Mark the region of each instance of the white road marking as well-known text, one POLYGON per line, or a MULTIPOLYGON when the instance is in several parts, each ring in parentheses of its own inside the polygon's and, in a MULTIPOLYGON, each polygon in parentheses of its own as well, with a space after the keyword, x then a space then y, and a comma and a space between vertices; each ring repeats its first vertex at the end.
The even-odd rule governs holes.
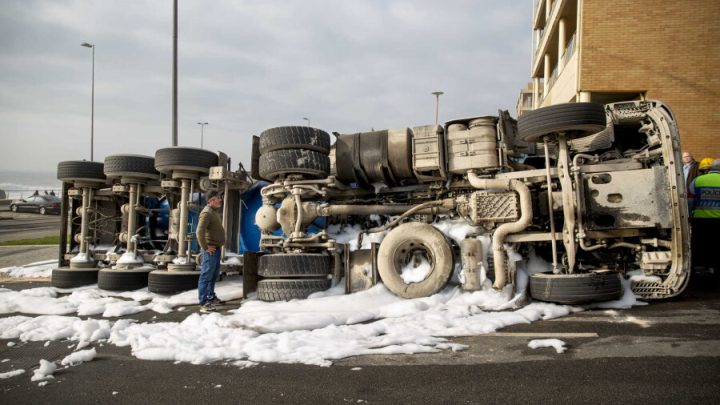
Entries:
POLYGON ((587 338, 600 337, 597 333, 544 333, 534 332, 525 333, 499 332, 480 335, 479 336, 506 337, 532 337, 555 338, 587 338))

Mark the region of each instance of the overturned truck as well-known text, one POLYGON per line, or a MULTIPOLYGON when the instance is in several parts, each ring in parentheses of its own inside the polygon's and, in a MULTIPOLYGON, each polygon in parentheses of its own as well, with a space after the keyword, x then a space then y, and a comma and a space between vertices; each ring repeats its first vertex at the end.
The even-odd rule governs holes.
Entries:
POLYGON ((236 172, 231 169, 231 159, 224 153, 195 148, 174 146, 158 149, 154 157, 129 154, 108 155, 104 162, 82 161, 63 161, 58 164, 58 179, 63 182, 59 259, 60 267, 52 271, 52 285, 61 288, 71 288, 94 284, 103 290, 128 291, 148 287, 149 291, 159 293, 173 293, 197 288, 199 275, 198 257, 199 251, 194 235, 198 215, 204 202, 204 193, 211 190, 224 191, 226 203, 222 216, 229 244, 221 250, 224 272, 234 272, 241 262, 233 260, 238 244, 241 195, 251 184, 241 164, 236 172))
POLYGON ((346 293, 367 288, 380 281, 400 297, 415 298, 434 294, 446 285, 456 267, 461 270, 463 287, 469 290, 481 289, 479 274, 485 269, 497 290, 514 283, 517 257, 533 253, 551 263, 550 270, 530 275, 529 294, 536 300, 572 304, 615 299, 623 294, 620 278, 633 272, 632 291, 643 299, 663 299, 682 293, 689 280, 689 251, 687 205, 677 129, 672 111, 660 101, 635 101, 603 105, 591 103, 560 104, 531 111, 514 121, 505 110, 497 115, 454 120, 444 124, 352 134, 337 134, 333 145, 327 132, 307 127, 279 127, 265 131, 253 141, 253 176, 271 182, 262 191, 263 204, 255 216, 262 233, 260 244, 263 253, 245 261, 246 278, 264 300, 299 298, 327 288, 344 277, 346 293), (434 224, 447 219, 473 226, 462 241, 447 237, 434 224), (337 223, 361 229, 356 244, 340 243, 327 228, 337 223), (419 279, 408 280, 402 272, 422 266, 426 268, 419 279))

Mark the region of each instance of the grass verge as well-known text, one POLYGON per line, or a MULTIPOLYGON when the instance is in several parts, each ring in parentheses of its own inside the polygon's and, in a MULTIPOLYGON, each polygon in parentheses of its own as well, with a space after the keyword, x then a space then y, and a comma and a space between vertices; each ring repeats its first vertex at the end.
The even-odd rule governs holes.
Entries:
POLYGON ((0 241, 0 246, 11 246, 34 245, 58 245, 60 241, 58 240, 60 239, 59 235, 52 235, 54 236, 49 236, 37 238, 5 241, 0 241))

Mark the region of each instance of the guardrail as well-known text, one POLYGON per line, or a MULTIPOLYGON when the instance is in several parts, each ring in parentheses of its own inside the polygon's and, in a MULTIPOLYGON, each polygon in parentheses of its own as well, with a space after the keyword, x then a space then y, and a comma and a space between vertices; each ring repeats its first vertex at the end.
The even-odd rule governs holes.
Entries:
POLYGON ((46 189, 39 189, 35 190, 29 189, 4 189, 0 190, 5 193, 4 199, 10 200, 17 199, 21 199, 32 196, 37 190, 37 195, 48 195, 52 192, 54 195, 59 196, 61 192, 62 188, 50 188, 46 189))

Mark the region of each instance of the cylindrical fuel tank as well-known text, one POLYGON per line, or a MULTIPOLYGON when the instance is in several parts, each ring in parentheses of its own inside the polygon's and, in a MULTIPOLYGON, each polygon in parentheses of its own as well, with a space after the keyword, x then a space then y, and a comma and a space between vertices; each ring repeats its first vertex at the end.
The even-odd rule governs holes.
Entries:
POLYGON ((412 168, 412 137, 409 129, 405 128, 397 130, 387 130, 338 136, 335 148, 335 169, 337 178, 344 183, 355 183, 362 187, 369 187, 378 183, 393 186, 403 184, 414 179, 412 168))
POLYGON ((448 170, 453 174, 463 174, 471 169, 493 168, 498 166, 497 139, 497 118, 490 116, 476 118, 469 120, 467 126, 463 123, 454 123, 449 125, 447 134, 448 170))

